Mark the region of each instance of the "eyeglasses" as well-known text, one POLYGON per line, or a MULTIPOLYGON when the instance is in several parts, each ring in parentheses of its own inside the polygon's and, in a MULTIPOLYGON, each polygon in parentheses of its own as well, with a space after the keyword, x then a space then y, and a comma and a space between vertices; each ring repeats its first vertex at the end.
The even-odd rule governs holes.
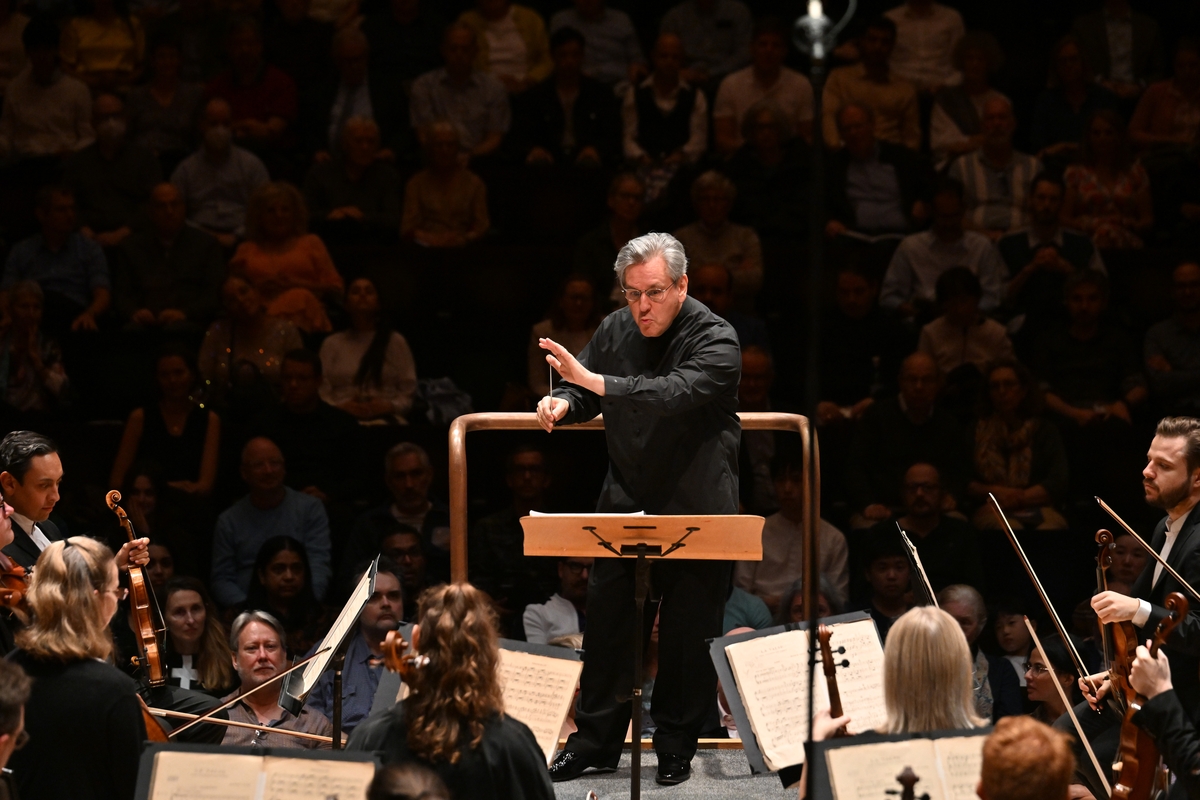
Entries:
POLYGON ((579 577, 586 570, 590 570, 590 565, 571 561, 565 561, 564 564, 573 576, 579 577))
POLYGON ((1048 673, 1050 670, 1045 664, 1037 663, 1025 662, 1023 666, 1025 672, 1031 672, 1036 675, 1040 675, 1048 673))
POLYGON ((667 288, 654 288, 643 291, 634 289, 622 289, 622 293, 625 297, 628 304, 633 305, 640 301, 644 294, 652 303, 660 303, 665 299, 667 291, 676 284, 678 279, 675 279, 667 288))

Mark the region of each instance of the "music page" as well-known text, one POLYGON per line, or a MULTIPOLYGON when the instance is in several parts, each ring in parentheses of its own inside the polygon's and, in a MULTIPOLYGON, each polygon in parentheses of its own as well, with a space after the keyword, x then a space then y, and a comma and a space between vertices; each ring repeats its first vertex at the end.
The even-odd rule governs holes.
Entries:
POLYGON ((933 740, 917 739, 905 741, 876 743, 826 750, 826 758, 834 800, 879 800, 886 797, 885 790, 902 788, 896 779, 906 767, 910 767, 920 780, 915 787, 915 795, 929 794, 929 800, 948 800, 943 783, 933 740))
POLYGON ((976 789, 981 774, 983 745, 986 735, 944 738, 933 741, 936 749, 948 800, 977 800, 976 789))
POLYGON ((583 665, 581 661, 543 656, 501 648, 498 672, 506 713, 531 728, 549 763, 552 759, 559 743, 559 735, 575 697, 575 691, 583 665))

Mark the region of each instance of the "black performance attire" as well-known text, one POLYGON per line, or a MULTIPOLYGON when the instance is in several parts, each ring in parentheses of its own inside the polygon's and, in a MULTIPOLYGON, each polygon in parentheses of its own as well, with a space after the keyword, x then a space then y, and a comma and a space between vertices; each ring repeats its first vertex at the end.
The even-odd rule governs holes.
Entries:
POLYGON ((1200 797, 1200 738, 1194 725, 1174 691, 1167 691, 1151 699, 1134 715, 1133 722, 1152 735, 1166 765, 1176 777, 1176 782, 1172 787, 1168 796, 1172 798, 1184 796, 1191 798, 1200 797))
MULTIPOLYGON (((33 567, 40 555, 41 551, 30 536, 30 532, 23 529, 14 518, 12 522, 13 542, 3 548, 3 553, 28 571, 33 567)), ((46 537, 51 543, 65 538, 56 525, 48 520, 33 523, 46 537)))
MULTIPOLYGON (((739 343, 731 326, 696 300, 687 297, 669 329, 661 337, 644 338, 627 308, 609 314, 578 358, 584 368, 604 376, 605 397, 566 383, 554 390, 571 404, 562 424, 581 423, 603 412, 610 463, 596 512, 645 512, 649 514, 736 514, 738 510, 738 451, 741 429, 736 413, 740 363, 739 343)), ((699 733, 714 711, 716 678, 705 639, 720 636, 731 571, 730 562, 670 559, 652 564, 654 594, 661 594, 658 670, 650 712, 658 727, 653 737, 656 752, 691 760, 699 733)), ((631 702, 616 700, 632 689, 635 621, 635 560, 598 557, 589 579, 582 691, 576 716, 578 731, 570 737, 566 747, 596 767, 617 766, 631 713, 631 702)))
POLYGON ((527 726, 508 715, 496 715, 485 723, 482 739, 477 747, 460 746, 460 757, 456 765, 444 760, 427 762, 411 753, 407 745, 406 702, 400 702, 390 709, 373 715, 355 728, 345 748, 349 751, 374 751, 385 765, 419 762, 433 769, 443 780, 455 800, 554 800, 555 795, 545 763, 544 755, 533 734, 527 726))
POLYGON ((68 663, 41 661, 18 649, 10 656, 34 680, 31 696, 25 707, 25 723, 31 739, 26 747, 13 753, 9 763, 22 797, 43 800, 133 800, 140 756, 147 735, 136 697, 137 684, 113 666, 91 658, 68 663))

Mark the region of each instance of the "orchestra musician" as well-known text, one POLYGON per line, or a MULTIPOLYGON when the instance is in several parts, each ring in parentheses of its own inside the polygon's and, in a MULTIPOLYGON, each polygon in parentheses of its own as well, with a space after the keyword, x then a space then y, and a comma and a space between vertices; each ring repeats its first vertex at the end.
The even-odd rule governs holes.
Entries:
MULTIPOLYGON (((4 768, 15 751, 21 749, 28 741, 28 734, 25 730, 24 707, 29 698, 32 686, 32 682, 19 665, 11 661, 0 659, 0 768, 4 768)), ((16 800, 16 791, 11 774, 6 770, 0 776, 0 800, 16 800)))
POLYGON ((31 431, 11 431, 0 442, 0 488, 7 503, 12 507, 13 539, 3 547, 3 553, 27 570, 33 566, 41 552, 52 542, 64 538, 58 528, 48 517, 59 499, 59 488, 63 475, 63 468, 55 444, 46 437, 31 431))

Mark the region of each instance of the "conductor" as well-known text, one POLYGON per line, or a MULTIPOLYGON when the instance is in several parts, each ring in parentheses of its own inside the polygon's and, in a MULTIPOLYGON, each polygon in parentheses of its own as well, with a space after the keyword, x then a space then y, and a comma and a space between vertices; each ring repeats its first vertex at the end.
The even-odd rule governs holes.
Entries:
MULTIPOLYGON (((541 338, 540 345, 564 382, 537 405, 538 422, 549 432, 558 424, 582 423, 603 412, 610 464, 596 512, 666 514, 736 514, 738 510, 738 452, 740 425, 736 412, 740 364, 739 342, 731 326, 688 295, 687 260, 682 245, 669 234, 652 233, 630 240, 619 252, 614 269, 629 309, 609 314, 577 359, 556 342, 541 338)), ((673 560, 654 562, 650 579, 659 595, 659 664, 650 713, 657 726, 653 742, 658 758, 657 783, 669 785, 687 781, 700 732, 714 711, 716 678, 705 640, 719 635, 731 573, 730 562, 673 560)), ((617 698, 628 693, 633 680, 635 563, 631 560, 599 558, 590 575, 587 604, 586 652, 576 721, 578 728, 549 767, 553 781, 573 780, 589 768, 616 769, 631 716, 631 700, 617 698)))

